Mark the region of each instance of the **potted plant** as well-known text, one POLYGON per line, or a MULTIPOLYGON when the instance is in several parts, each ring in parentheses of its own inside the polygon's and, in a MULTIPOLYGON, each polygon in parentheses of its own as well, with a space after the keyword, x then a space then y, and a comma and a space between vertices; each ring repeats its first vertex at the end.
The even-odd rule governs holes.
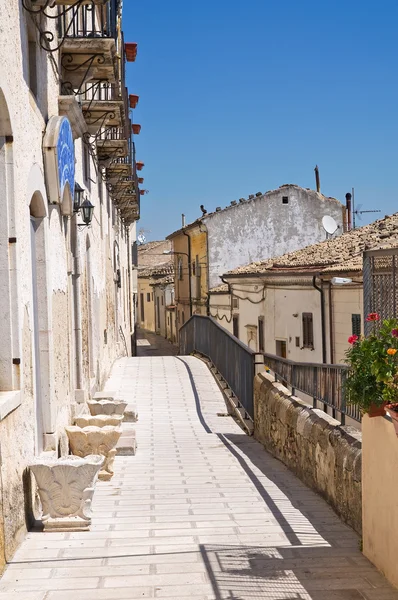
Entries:
MULTIPOLYGON (((378 329, 374 328, 368 337, 354 335, 349 338, 350 347, 346 354, 346 361, 350 367, 346 380, 345 386, 348 402, 357 405, 363 414, 367 414, 371 417, 382 416, 386 413, 384 407, 398 399, 398 319, 384 320, 378 329)), ((375 322, 380 320, 380 316, 376 313, 370 313, 366 320, 375 322)))

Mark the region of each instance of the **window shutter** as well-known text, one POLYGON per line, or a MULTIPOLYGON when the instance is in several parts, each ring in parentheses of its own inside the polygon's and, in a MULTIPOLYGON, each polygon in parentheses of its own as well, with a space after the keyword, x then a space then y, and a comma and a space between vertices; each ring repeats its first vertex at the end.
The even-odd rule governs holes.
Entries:
POLYGON ((352 335, 356 335, 360 336, 361 334, 361 315, 359 314, 352 314, 352 335))
POLYGON ((303 331, 303 348, 314 348, 313 323, 313 313, 302 313, 303 331))

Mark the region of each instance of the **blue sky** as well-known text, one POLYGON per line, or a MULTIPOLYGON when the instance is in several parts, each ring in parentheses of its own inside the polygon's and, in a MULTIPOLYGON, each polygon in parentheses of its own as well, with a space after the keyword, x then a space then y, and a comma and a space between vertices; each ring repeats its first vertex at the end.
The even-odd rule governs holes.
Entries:
POLYGON ((354 187, 356 202, 364 209, 381 208, 381 214, 363 215, 362 224, 398 211, 397 138, 398 74, 397 1, 343 0, 283 0, 211 0, 124 0, 124 40, 138 42, 137 61, 126 66, 129 92, 141 96, 133 117, 142 127, 140 135, 136 136, 137 158, 146 164, 142 172, 149 193, 141 197, 141 218, 137 227, 145 229, 147 240, 161 239, 181 226, 181 212, 191 221, 201 215, 199 205, 204 204, 209 212, 236 199, 291 183, 315 188, 314 167, 319 164, 322 193, 344 200, 345 193, 354 187))

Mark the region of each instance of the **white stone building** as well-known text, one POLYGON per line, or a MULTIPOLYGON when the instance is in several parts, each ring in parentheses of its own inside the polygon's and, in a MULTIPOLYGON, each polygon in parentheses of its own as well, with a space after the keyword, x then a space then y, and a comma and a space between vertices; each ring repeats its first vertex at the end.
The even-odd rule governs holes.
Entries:
POLYGON ((294 185, 283 185, 278 189, 234 202, 224 210, 218 209, 200 219, 207 229, 209 281, 210 288, 220 284, 220 276, 232 269, 242 265, 280 255, 326 239, 326 234, 322 224, 322 218, 327 215, 333 217, 337 225, 336 235, 340 235, 345 229, 345 207, 336 199, 327 197, 320 193, 294 185))
POLYGON ((116 357, 131 353, 135 325, 136 278, 133 272, 131 250, 135 240, 135 222, 139 217, 140 193, 136 171, 143 164, 136 163, 129 107, 135 107, 138 98, 127 94, 125 83, 125 62, 135 60, 136 44, 124 44, 121 26, 121 0, 88 3, 57 0, 53 3, 10 0, 0 3, 0 298, 2 311, 0 357, 0 434, 1 474, 0 565, 11 558, 34 514, 35 495, 30 488, 26 468, 35 456, 48 452, 58 454, 65 446, 64 426, 70 423, 77 404, 103 384, 116 357), (82 227, 90 217, 89 203, 95 206, 90 227, 82 227))
POLYGON ((337 363, 344 362, 349 337, 354 334, 358 335, 364 331, 362 258, 364 249, 373 247, 393 248, 398 246, 398 215, 395 214, 361 228, 349 231, 340 236, 285 255, 243 266, 224 274, 225 284, 212 289, 210 293, 210 315, 253 350, 281 356, 297 362, 314 363, 337 363))

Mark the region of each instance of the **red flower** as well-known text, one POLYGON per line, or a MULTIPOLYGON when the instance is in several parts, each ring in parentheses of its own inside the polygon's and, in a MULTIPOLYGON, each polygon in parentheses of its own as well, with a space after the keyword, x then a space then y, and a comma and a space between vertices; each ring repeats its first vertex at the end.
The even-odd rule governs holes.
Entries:
POLYGON ((394 337, 398 337, 398 329, 394 329, 391 331, 391 335, 394 337))
POLYGON ((358 340, 359 339, 358 335, 353 335, 348 338, 348 342, 352 345, 355 344, 358 340))
POLYGON ((371 313, 367 316, 366 321, 370 322, 372 321, 376 321, 380 320, 380 315, 377 313, 371 313))

